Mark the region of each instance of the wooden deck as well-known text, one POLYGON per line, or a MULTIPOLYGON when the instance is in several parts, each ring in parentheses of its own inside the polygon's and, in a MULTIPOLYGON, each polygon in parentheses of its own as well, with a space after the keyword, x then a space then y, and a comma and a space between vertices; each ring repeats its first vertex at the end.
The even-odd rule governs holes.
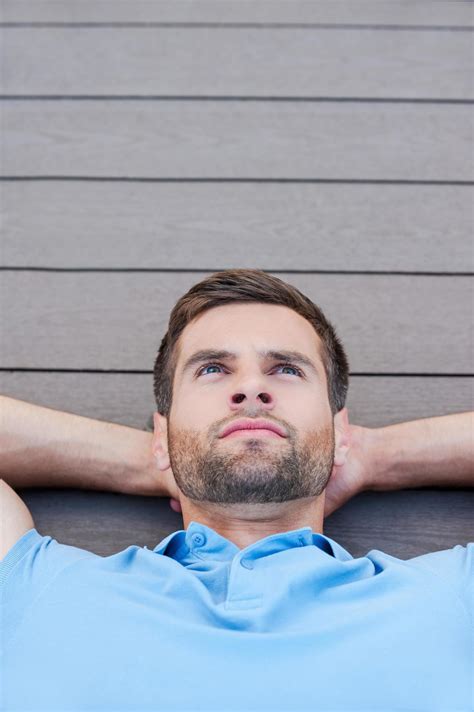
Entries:
MULTIPOLYGON (((176 2, 157 0, 4 0, 2 7, 2 179, 2 338, 0 346, 0 390, 7 395, 79 414, 144 428, 153 409, 152 364, 172 306, 182 293, 207 274, 229 267, 256 267, 270 271, 297 286, 323 308, 347 347, 351 369, 348 408, 351 421, 371 427, 473 409, 472 317, 473 291, 473 7, 469 2, 414 0, 183 0, 176 2)), ((324 531, 358 557, 373 548, 405 558, 474 540, 474 491, 425 489, 360 495, 327 519, 324 531)), ((32 490, 22 492, 41 534, 107 555, 134 543, 151 547, 183 523, 164 500, 82 491, 32 490)))

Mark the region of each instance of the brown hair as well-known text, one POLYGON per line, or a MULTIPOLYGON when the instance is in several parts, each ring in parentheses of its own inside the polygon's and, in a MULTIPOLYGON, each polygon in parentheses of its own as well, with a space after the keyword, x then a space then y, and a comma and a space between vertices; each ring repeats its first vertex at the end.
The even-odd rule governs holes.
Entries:
POLYGON ((177 342, 185 327, 201 313, 215 307, 231 303, 246 302, 255 302, 285 306, 293 310, 311 323, 322 342, 322 351, 321 356, 328 382, 328 396, 331 409, 333 415, 344 407, 348 387, 349 373, 348 359, 334 328, 324 315, 320 308, 297 289, 276 277, 257 269, 229 269, 211 275, 195 285, 184 295, 178 301, 171 312, 167 332, 163 338, 154 365, 154 391, 158 412, 167 417, 171 408, 173 383, 178 354, 177 342))

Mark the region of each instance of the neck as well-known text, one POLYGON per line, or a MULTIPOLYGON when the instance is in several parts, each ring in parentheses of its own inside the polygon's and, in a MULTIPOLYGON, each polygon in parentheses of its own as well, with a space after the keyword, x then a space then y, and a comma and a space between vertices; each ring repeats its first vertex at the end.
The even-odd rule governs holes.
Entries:
POLYGON ((184 528, 186 529, 191 521, 196 521, 209 527, 242 549, 255 542, 270 535, 293 530, 308 526, 316 533, 323 533, 324 506, 325 492, 318 497, 303 498, 282 503, 244 504, 224 505, 206 502, 198 502, 181 496, 180 502, 182 509, 184 528))

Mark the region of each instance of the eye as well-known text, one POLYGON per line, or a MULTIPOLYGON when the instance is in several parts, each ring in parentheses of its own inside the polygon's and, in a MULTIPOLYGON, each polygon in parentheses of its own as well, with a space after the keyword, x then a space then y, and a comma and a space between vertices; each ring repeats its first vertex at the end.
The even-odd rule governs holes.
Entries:
MULTIPOLYGON (((208 363, 200 367, 196 373, 197 378, 202 375, 212 375, 213 373, 217 373, 220 371, 210 371, 207 369, 223 369, 225 370, 222 364, 216 363, 208 363)), ((293 372, 299 377, 304 377, 303 372, 297 367, 291 364, 287 363, 282 363, 275 366, 272 370, 279 369, 288 369, 293 372)), ((291 373, 286 375, 292 375, 291 373)))
MULTIPOLYGON (((203 365, 205 366, 200 367, 195 376, 206 375, 205 372, 203 375, 203 373, 206 369, 213 368, 221 369, 224 367, 220 364, 216 363, 211 363, 207 364, 203 365)), ((208 374, 211 373, 212 375, 212 372, 208 372, 208 374)))
POLYGON ((284 363, 276 366, 275 368, 282 368, 289 369, 296 372, 296 375, 302 377, 303 375, 302 371, 298 368, 297 367, 290 364, 286 364, 284 363))

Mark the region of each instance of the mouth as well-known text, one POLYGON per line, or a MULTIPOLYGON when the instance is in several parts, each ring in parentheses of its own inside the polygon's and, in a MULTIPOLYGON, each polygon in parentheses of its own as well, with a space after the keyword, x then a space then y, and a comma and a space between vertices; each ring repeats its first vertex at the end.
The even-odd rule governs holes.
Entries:
POLYGON ((285 429, 278 424, 266 419, 244 419, 242 418, 227 425, 220 434, 219 438, 242 437, 271 437, 283 439, 287 438, 287 433, 285 429))
POLYGON ((222 437, 225 439, 230 439, 238 437, 248 437, 255 438, 253 437, 272 438, 283 439, 283 437, 276 432, 267 428, 241 428, 233 431, 222 437))

